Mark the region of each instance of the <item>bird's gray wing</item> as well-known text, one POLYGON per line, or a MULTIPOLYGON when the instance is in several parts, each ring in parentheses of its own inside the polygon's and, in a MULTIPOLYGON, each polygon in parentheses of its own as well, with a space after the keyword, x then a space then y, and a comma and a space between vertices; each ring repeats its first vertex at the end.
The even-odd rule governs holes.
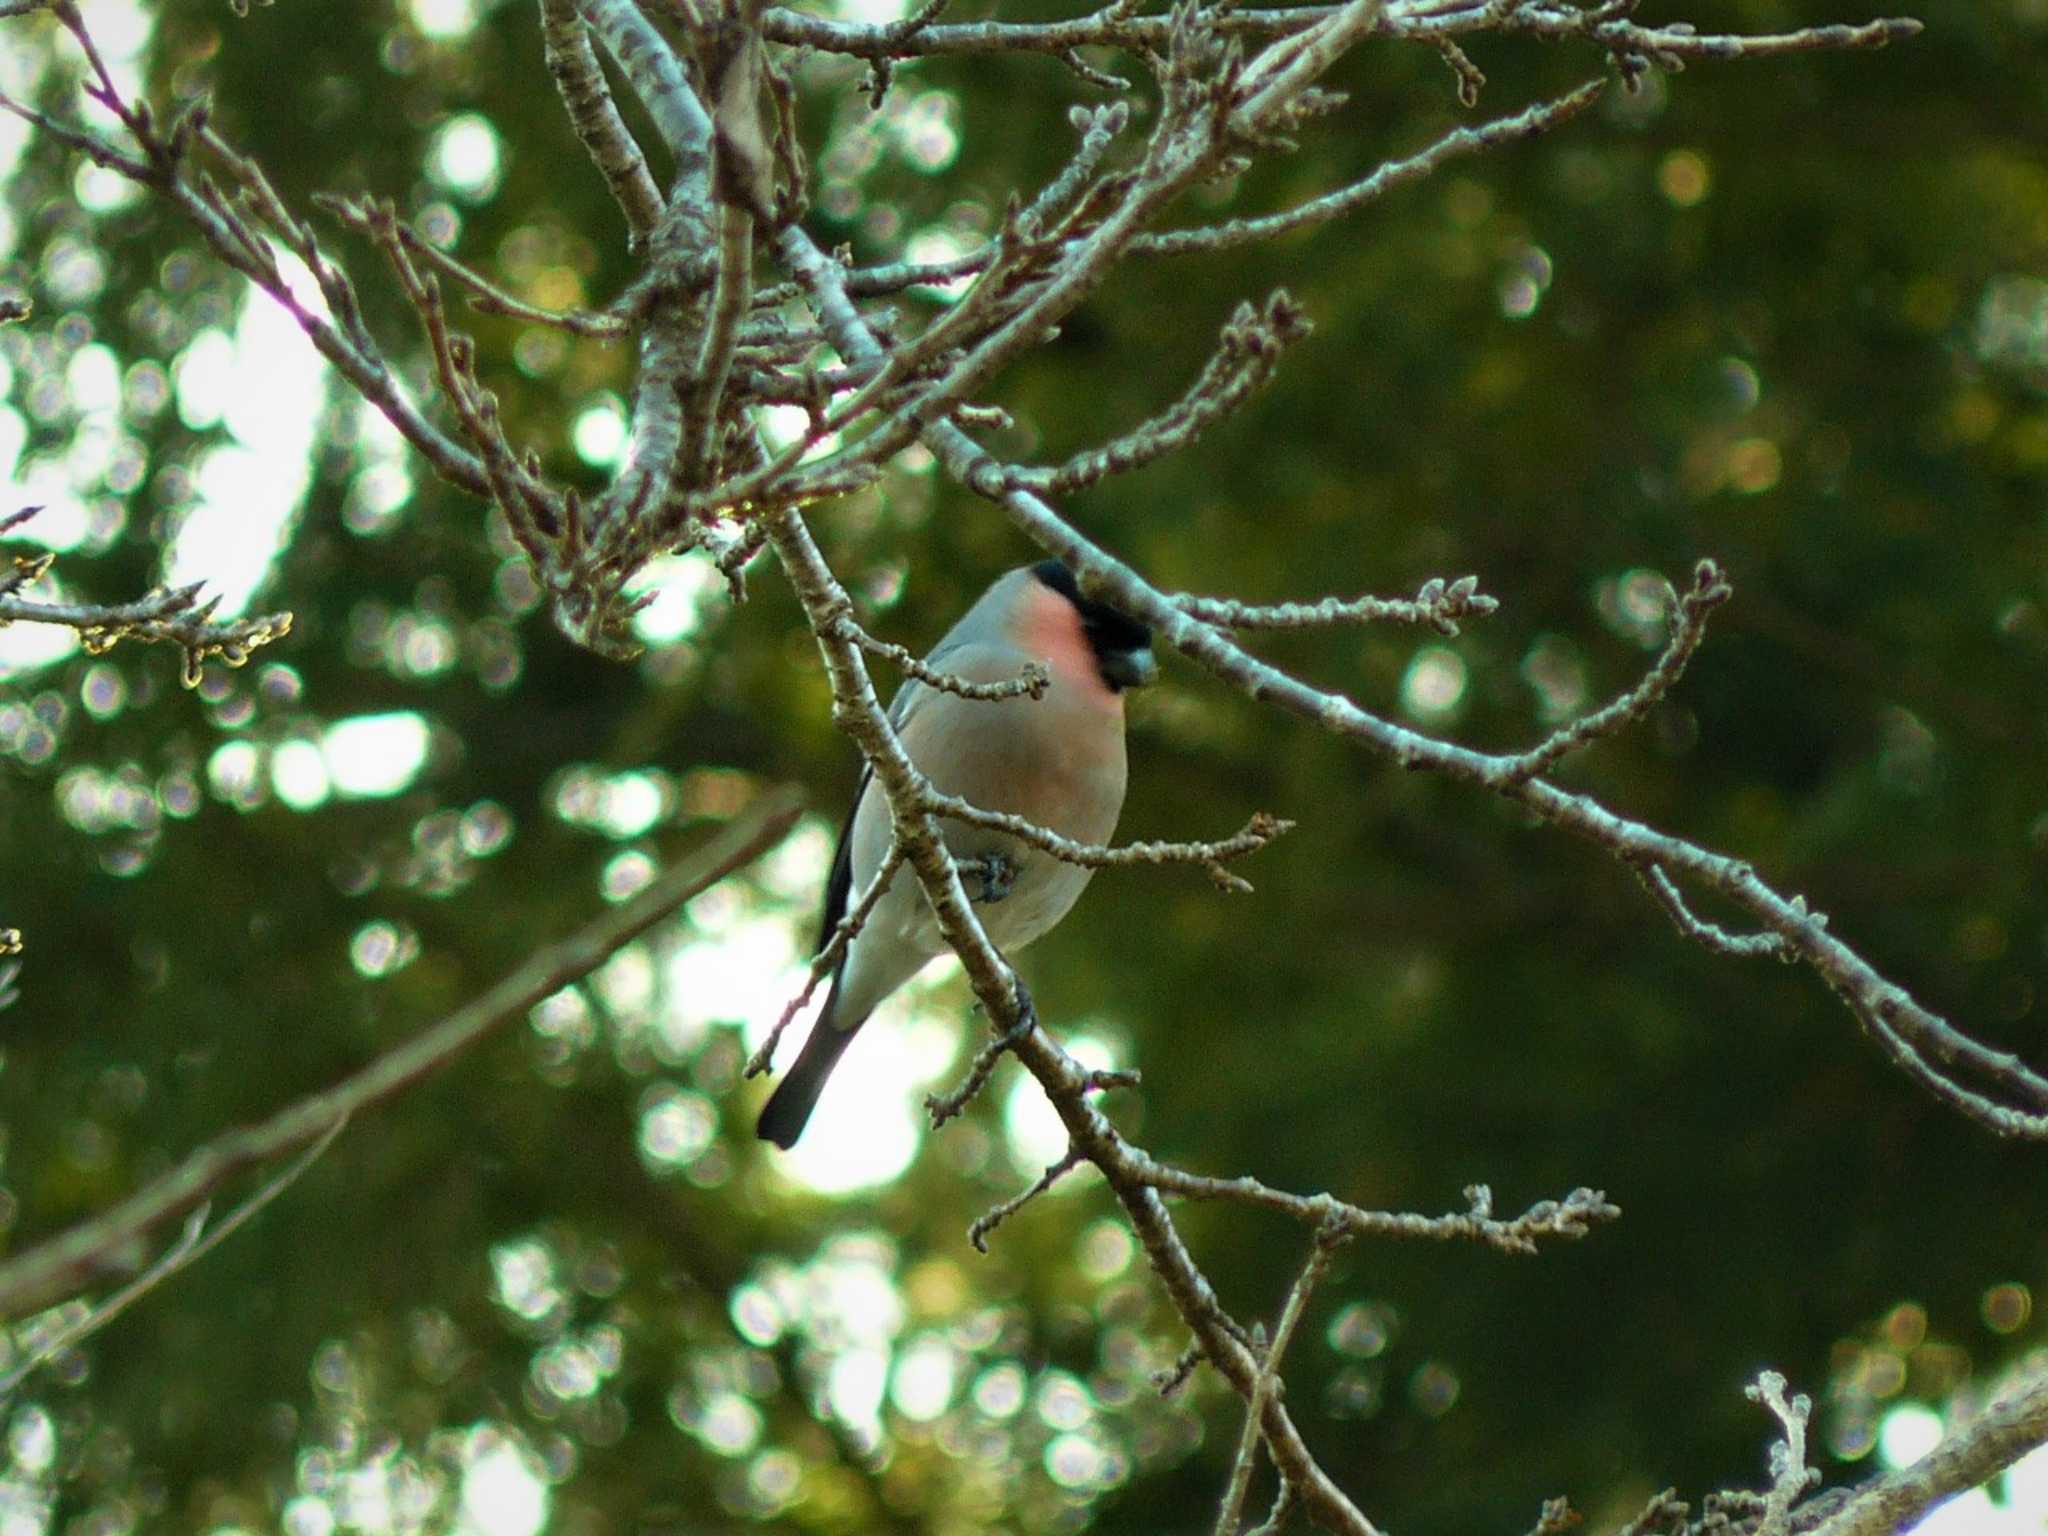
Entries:
MULTIPOLYGON (((842 825, 826 886, 822 922, 813 953, 823 950, 847 912, 852 897, 851 844, 854 821, 872 777, 872 768, 864 762, 850 806, 842 825)), ((888 713, 892 726, 901 732, 921 698, 931 692, 926 686, 914 679, 906 681, 893 700, 888 713)))

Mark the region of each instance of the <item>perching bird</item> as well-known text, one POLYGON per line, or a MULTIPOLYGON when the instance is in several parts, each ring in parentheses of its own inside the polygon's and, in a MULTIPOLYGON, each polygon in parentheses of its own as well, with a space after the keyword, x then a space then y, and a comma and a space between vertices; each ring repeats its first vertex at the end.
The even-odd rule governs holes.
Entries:
MULTIPOLYGON (((1123 689, 1151 682, 1157 674, 1148 628, 1119 611, 1081 595, 1072 572, 1051 560, 1001 576, 925 659, 930 668, 981 684, 1013 680, 1034 660, 1045 664, 1051 679, 1042 696, 977 701, 910 680, 891 705, 891 719, 911 760, 938 789, 987 810, 1014 813, 1075 841, 1100 844, 1112 835, 1127 788, 1123 689)), ((797 1141, 838 1058, 874 1008, 947 949, 915 874, 901 867, 841 959, 825 1003, 794 1065, 763 1108, 757 1134, 787 1150, 797 1141)), ((1072 907, 1093 873, 999 832, 942 819, 941 833, 956 861, 981 861, 979 877, 962 870, 985 931, 997 947, 1010 954, 1048 932, 1072 907)), ((829 941, 852 901, 875 879, 892 842, 887 796, 865 770, 828 879, 819 949, 829 941)))

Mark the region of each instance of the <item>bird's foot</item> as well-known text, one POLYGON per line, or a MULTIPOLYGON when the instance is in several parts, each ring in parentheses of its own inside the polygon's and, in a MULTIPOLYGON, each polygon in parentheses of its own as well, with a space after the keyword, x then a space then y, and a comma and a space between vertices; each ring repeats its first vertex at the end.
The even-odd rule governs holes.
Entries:
POLYGON ((1001 902, 1013 892, 1018 875, 1017 863, 1009 856, 999 852, 992 852, 973 859, 961 860, 958 866, 963 876, 978 882, 978 892, 970 898, 979 905, 991 905, 1001 902))

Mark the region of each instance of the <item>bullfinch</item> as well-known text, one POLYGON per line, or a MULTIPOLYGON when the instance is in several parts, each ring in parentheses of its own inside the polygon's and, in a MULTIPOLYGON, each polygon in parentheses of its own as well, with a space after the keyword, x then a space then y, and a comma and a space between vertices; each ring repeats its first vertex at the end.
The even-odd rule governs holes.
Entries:
MULTIPOLYGON (((976 701, 910 679, 891 703, 890 717, 909 757, 937 789, 985 809, 1015 814, 1075 841, 1103 844, 1113 833, 1127 788, 1123 690, 1150 682, 1158 674, 1147 627, 1113 608, 1083 596, 1067 566, 1051 560, 1001 576, 925 658, 929 668, 981 684, 1014 680, 1034 661, 1044 663, 1051 680, 1041 696, 976 701)), ((762 1109, 757 1135, 787 1150, 797 1141, 834 1066, 874 1008, 948 948, 912 870, 899 869, 841 958, 824 1004, 794 1065, 762 1109)), ((1094 873, 999 832, 942 818, 940 832, 961 870, 987 935, 1004 953, 1015 952, 1047 932, 1071 909, 1094 873)), ((872 883, 892 845, 891 819, 885 793, 865 769, 828 878, 819 948, 829 941, 852 901, 872 883)))

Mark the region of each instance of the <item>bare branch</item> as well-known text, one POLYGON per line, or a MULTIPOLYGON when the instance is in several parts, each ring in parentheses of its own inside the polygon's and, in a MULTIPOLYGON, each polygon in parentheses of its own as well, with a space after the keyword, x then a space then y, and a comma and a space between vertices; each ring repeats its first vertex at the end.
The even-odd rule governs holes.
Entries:
POLYGON ((1668 1487, 1652 1495, 1640 1512, 1620 1529, 1616 1536, 1661 1536, 1668 1532, 1685 1533, 1689 1505, 1678 1498, 1676 1489, 1668 1487))
MULTIPOLYGON (((978 1050, 961 1082, 948 1092, 927 1094, 924 1103, 930 1126, 936 1130, 961 1114, 986 1085, 1004 1054, 1038 1027, 1036 1011, 1028 992, 1019 980, 1017 984, 1021 998, 1014 1023, 999 1029, 978 1050)), ((959 861, 955 867, 966 873, 966 861, 959 861)))
POLYGON ((687 404, 683 462, 689 469, 692 483, 701 483, 711 476, 718 434, 718 417, 739 339, 740 327, 751 303, 754 215, 742 206, 728 202, 721 206, 716 280, 690 398, 687 404))
MULTIPOLYGON (((1549 3, 1491 4, 1478 0, 1446 6, 1427 0, 1391 0, 1379 24, 1380 35, 1434 44, 1436 39, 1492 29, 1560 40, 1587 40, 1611 53, 1641 56, 1662 67, 1771 57, 1794 53, 1877 48, 1918 35, 1923 25, 1913 18, 1889 17, 1858 25, 1817 26, 1774 35, 1704 34, 1680 25, 1654 29, 1603 13, 1604 7, 1577 8, 1549 3)), ((899 59, 940 55, 1031 53, 1057 59, 1073 48, 1110 47, 1136 53, 1158 53, 1166 47, 1173 27, 1170 15, 1133 16, 1127 6, 1111 5, 1074 19, 1044 22, 990 21, 931 26, 908 36, 892 36, 886 25, 838 21, 777 7, 763 13, 763 31, 771 40, 864 59, 899 59)), ((1297 35, 1324 23, 1341 8, 1332 4, 1230 9, 1214 19, 1220 34, 1249 40, 1297 35)))
POLYGON ((1468 575, 1447 583, 1440 577, 1425 582, 1414 599, 1386 599, 1364 596, 1350 600, 1330 598, 1311 604, 1260 605, 1181 594, 1170 599, 1183 612, 1205 624, 1231 629, 1287 629, 1359 623, 1390 622, 1427 625, 1450 637, 1459 633, 1458 620, 1470 616, 1487 616, 1498 610, 1497 600, 1478 591, 1478 577, 1468 575))
POLYGON ((1622 16, 1603 15, 1604 6, 1581 8, 1539 0, 1523 0, 1503 8, 1498 18, 1485 15, 1491 7, 1476 6, 1435 17, 1420 17, 1400 30, 1402 35, 1430 39, 1458 31, 1478 30, 1477 22, 1497 26, 1500 30, 1554 40, 1582 38, 1603 47, 1625 71, 1631 58, 1674 73, 1692 62, 1736 62, 1820 51, 1855 51, 1879 48, 1919 35, 1924 24, 1910 17, 1888 17, 1857 25, 1829 24, 1772 34, 1702 34, 1688 22, 1648 28, 1622 16))
POLYGON ((1696 567, 1693 588, 1682 597, 1667 586, 1667 612, 1673 623, 1668 646, 1637 686, 1608 705, 1558 730, 1530 751, 1511 758, 1504 772, 1510 780, 1526 780, 1546 771, 1567 755, 1640 719, 1665 696, 1682 675, 1701 642, 1711 613, 1731 597, 1733 590, 1714 561, 1702 559, 1696 567))
POLYGON ((1771 1484, 1764 1497, 1764 1506, 1753 1536, 1788 1536, 1792 1507, 1822 1475, 1807 1462, 1806 1435, 1811 1413, 1811 1399, 1802 1393, 1787 1399, 1785 1377, 1775 1370, 1764 1370, 1745 1391, 1750 1400, 1762 1404, 1777 1419, 1784 1432, 1784 1439, 1773 1443, 1769 1452, 1771 1484))
POLYGON ((407 241, 392 204, 385 200, 354 200, 322 195, 316 201, 340 221, 370 238, 385 255, 407 301, 417 313, 434 359, 441 395, 454 414, 499 507, 540 580, 560 591, 564 554, 573 558, 574 549, 561 543, 571 524, 566 499, 539 478, 503 435, 494 399, 476 377, 474 341, 450 328, 437 280, 420 272, 414 258, 417 251, 432 248, 425 241, 407 241))
POLYGON ((713 123, 703 104, 699 101, 672 50, 630 0, 577 0, 581 13, 617 63, 677 164, 678 172, 669 216, 674 216, 673 202, 692 205, 693 216, 708 225, 713 123))
POLYGON ((1260 1443, 1260 1424, 1265 1403, 1276 1391, 1279 1364, 1286 1352, 1309 1299, 1337 1250, 1350 1234, 1328 1229, 1317 1234, 1308 1258, 1288 1293, 1270 1345, 1265 1349, 1255 1389, 1247 1404, 1247 1413, 1230 1478, 1215 1527, 1216 1536, 1236 1536, 1260 1443))
MULTIPOLYGON (((1678 889, 1663 868, 1655 864, 1639 864, 1635 868, 1638 879, 1681 934, 1720 954, 1743 958, 1767 957, 1787 958, 1787 950, 1784 938, 1776 933, 1736 935, 1691 913, 1678 889)), ((1814 914, 1815 920, 1824 921, 1819 914, 1814 914)))
MULTIPOLYGON (((102 654, 124 640, 177 645, 183 652, 181 679, 187 688, 199 685, 205 661, 216 657, 232 668, 244 665, 254 651, 289 634, 294 616, 286 611, 242 619, 215 621, 212 617, 220 598, 202 599, 203 583, 160 589, 127 604, 91 604, 56 602, 17 595, 46 575, 55 556, 47 554, 15 557, 0 573, 0 625, 19 622, 57 625, 75 629, 89 654, 102 654)), ((10 516, 0 528, 2 536, 41 509, 31 507, 10 516)))
MULTIPOLYGON (((1019 1058, 1041 1083, 1074 1144, 1103 1174, 1177 1312, 1193 1331, 1200 1354, 1248 1404, 1258 1393, 1262 1364, 1222 1305, 1176 1231, 1159 1191, 1143 1175, 1151 1160, 1126 1143, 1089 1099, 1093 1079, 1041 1031, 1029 1032, 1014 1045, 1019 1058)), ((1378 1536, 1377 1528, 1324 1471, 1302 1438, 1280 1395, 1267 1393, 1256 1411, 1270 1456, 1285 1483, 1296 1490, 1301 1505, 1318 1525, 1350 1536, 1378 1536)))
POLYGON ((1380 25, 1385 9, 1385 0, 1348 0, 1320 22, 1297 35, 1272 44, 1246 68, 1231 126, 1236 134, 1254 136, 1284 125, 1286 108, 1351 48, 1380 25))
POLYGON ((1541 1240, 1576 1240, 1587 1236, 1595 1225, 1618 1219, 1622 1212, 1599 1191, 1577 1188, 1561 1201, 1542 1200, 1517 1217, 1503 1219, 1493 1216, 1491 1190, 1483 1184, 1466 1189, 1467 1211, 1439 1216, 1368 1211, 1326 1194, 1303 1196, 1277 1190, 1249 1177, 1223 1179, 1190 1174, 1134 1153, 1132 1167, 1134 1176, 1161 1192, 1186 1198, 1225 1200, 1282 1213, 1315 1229, 1341 1232, 1348 1236, 1474 1242, 1517 1256, 1535 1255, 1541 1240))
POLYGON ((160 132, 152 114, 118 96, 74 7, 51 6, 93 63, 99 81, 91 88, 140 146, 140 157, 124 153, 94 134, 64 124, 1 95, 0 104, 64 144, 153 191, 180 210, 219 258, 282 306, 325 359, 412 444, 445 479, 471 494, 488 495, 488 483, 481 464, 422 416, 367 332, 349 279, 321 251, 308 228, 288 213, 259 170, 207 128, 204 106, 195 106, 160 132), (246 194, 250 213, 266 221, 313 275, 328 312, 301 300, 247 213, 231 205, 212 182, 191 171, 190 149, 202 141, 246 194))
POLYGON ((1811 1536, 1884 1536, 1906 1529, 1946 1500, 1981 1485, 2048 1441, 2048 1371, 2036 1359, 1971 1419, 1952 1428, 1945 1438, 1921 1459, 1856 1491, 1848 1504, 1818 1526, 1811 1536))
POLYGON ((989 1251, 987 1239, 996 1227, 1040 1194, 1046 1192, 1063 1176, 1083 1162, 1080 1152, 1070 1147, 1062 1157, 1052 1164, 1023 1192, 998 1204, 973 1222, 968 1231, 968 1241, 977 1251, 985 1254, 989 1251))
POLYGON ((753 291, 753 248, 755 219, 768 217, 772 178, 769 153, 761 130, 762 44, 748 6, 742 6, 714 32, 712 75, 708 88, 713 101, 712 189, 718 205, 715 282, 685 412, 684 435, 680 452, 685 485, 696 486, 709 479, 717 454, 718 418, 742 323, 751 306, 753 291))
POLYGON ((901 846, 892 845, 872 881, 830 934, 813 959, 804 987, 787 1005, 761 1045, 748 1060, 742 1075, 753 1078, 768 1070, 780 1038, 812 996, 822 980, 834 972, 852 939, 865 927, 875 907, 904 861, 901 846))
POLYGON ((1578 116, 1602 94, 1606 82, 1595 80, 1561 97, 1529 108, 1518 114, 1476 127, 1457 127, 1412 156, 1385 164, 1358 182, 1273 215, 1235 220, 1211 226, 1146 235, 1133 242, 1133 254, 1176 255, 1213 252, 1269 238, 1340 217, 1381 198, 1392 191, 1427 177, 1454 159, 1535 137, 1578 116))
POLYGON ((1051 680, 1050 672, 1043 662, 1033 661, 1014 679, 995 683, 978 683, 929 666, 904 647, 877 639, 848 615, 836 621, 841 635, 872 655, 881 657, 924 685, 971 700, 998 701, 1022 697, 1041 699, 1051 680))
POLYGON ((574 0, 541 0, 542 32, 546 62, 574 128, 614 195, 636 242, 645 240, 660 222, 665 201, 615 105, 574 0))
POLYGON ((1260 1525, 1247 1532, 1245 1536, 1280 1536, 1287 1521, 1299 1504, 1299 1496, 1293 1484, 1282 1478, 1266 1517, 1260 1525))
POLYGON ((213 1250, 298 1180, 320 1158, 345 1127, 347 1119, 341 1118, 281 1171, 263 1183, 209 1231, 207 1225, 211 1203, 203 1204, 189 1216, 176 1243, 137 1277, 101 1303, 88 1307, 40 1340, 20 1364, 0 1378, 0 1401, 4 1401, 30 1374, 112 1322, 135 1301, 213 1250))
POLYGON ((1222 333, 1222 343, 1182 399, 1159 416, 1099 448, 1080 453, 1056 468, 1019 471, 1019 482, 1042 494, 1066 493, 1091 485, 1112 474, 1127 472, 1187 447, 1206 429, 1239 407, 1274 377, 1283 350, 1310 334, 1310 322, 1282 289, 1270 296, 1263 310, 1242 303, 1222 333))
MULTIPOLYGON (((523 302, 433 243, 402 220, 393 219, 393 227, 410 255, 424 260, 471 291, 470 305, 480 312, 503 316, 599 340, 617 340, 628 334, 628 323, 617 315, 588 311, 553 311, 523 302)), ((355 206, 339 200, 315 197, 320 204, 361 228, 355 206)))
MULTIPOLYGON (((2002 1136, 2048 1141, 2048 1080, 2013 1055, 1984 1046, 1920 1004, 1834 935, 1803 900, 1778 894, 1748 864, 1618 815, 1590 796, 1571 793, 1519 771, 1519 758, 1485 754, 1416 732, 1364 710, 1343 694, 1316 688, 1248 654, 1213 626, 1199 622, 1072 527, 1041 499, 1014 484, 992 455, 948 422, 929 425, 924 438, 954 479, 999 503, 1027 537, 1074 568, 1084 587, 1151 625, 1159 639, 1244 691, 1412 770, 1425 769, 1504 797, 1543 821, 1592 842, 1632 868, 1651 864, 1700 883, 1747 911, 1826 981, 1885 1055, 1930 1093, 2002 1136)), ((829 269, 812 268, 826 290, 831 288, 829 269)), ((824 303, 828 331, 838 322, 824 303)))
POLYGON ((1545 1501, 1536 1523, 1531 1529, 1529 1536, 1562 1536, 1563 1532, 1571 1530, 1583 1523, 1583 1517, 1571 1505, 1568 1499, 1559 1497, 1545 1501))
POLYGON ((1117 847, 1080 843, 1018 815, 987 810, 927 786, 919 797, 924 808, 952 820, 1006 833, 1065 862, 1091 868, 1132 867, 1144 865, 1191 864, 1201 866, 1220 889, 1237 895, 1251 892, 1250 883, 1226 870, 1224 863, 1256 852, 1294 828, 1294 822, 1255 812, 1243 830, 1229 838, 1211 842, 1138 842, 1117 847))
POLYGON ((337 1123, 354 1119, 410 1088, 510 1020, 523 1017, 532 1006, 591 972, 625 945, 780 840, 798 817, 797 797, 777 792, 624 904, 604 913, 575 934, 541 951, 471 1002, 329 1088, 297 1101, 257 1124, 225 1133, 105 1212, 0 1263, 0 1317, 18 1317, 78 1290, 109 1258, 159 1225, 198 1207, 235 1174, 304 1149, 328 1135, 337 1123))

